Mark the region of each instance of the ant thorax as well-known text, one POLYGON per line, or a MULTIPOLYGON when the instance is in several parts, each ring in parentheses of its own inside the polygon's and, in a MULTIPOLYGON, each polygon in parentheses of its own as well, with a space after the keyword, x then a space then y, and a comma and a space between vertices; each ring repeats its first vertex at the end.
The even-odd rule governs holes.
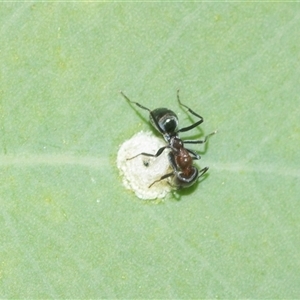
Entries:
POLYGON ((179 154, 180 149, 182 149, 184 147, 183 142, 177 135, 173 135, 175 136, 169 136, 169 144, 171 149, 179 154))
POLYGON ((193 162, 193 160, 186 148, 184 146, 183 141, 177 136, 175 136, 171 138, 170 143, 170 147, 173 151, 177 169, 180 169, 184 175, 185 176, 189 176, 191 173, 191 169, 193 162))
POLYGON ((175 158, 176 164, 180 169, 184 175, 184 176, 188 177, 191 173, 191 169, 193 166, 193 161, 189 153, 186 149, 182 147, 178 150, 178 154, 175 155, 175 158))

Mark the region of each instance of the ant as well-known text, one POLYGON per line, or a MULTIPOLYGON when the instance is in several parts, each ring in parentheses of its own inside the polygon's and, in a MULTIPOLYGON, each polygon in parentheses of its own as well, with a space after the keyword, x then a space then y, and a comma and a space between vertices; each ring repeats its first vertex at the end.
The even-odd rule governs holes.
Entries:
POLYGON ((210 136, 216 133, 215 131, 204 137, 204 140, 180 140, 178 133, 188 131, 200 125, 204 120, 202 117, 180 101, 179 94, 179 90, 177 90, 177 99, 180 105, 186 108, 193 115, 200 119, 192 125, 178 129, 178 117, 173 111, 166 108, 159 108, 152 110, 136 102, 132 101, 121 91, 122 96, 129 102, 134 104, 143 109, 149 111, 150 115, 149 118, 151 123, 163 136, 167 144, 167 145, 159 149, 156 154, 142 153, 128 159, 128 161, 140 155, 152 157, 158 157, 166 149, 170 149, 168 156, 169 161, 173 171, 164 175, 160 178, 152 183, 149 187, 160 181, 173 176, 173 185, 179 189, 191 186, 209 170, 208 166, 199 171, 193 164, 193 160, 199 160, 201 157, 195 151, 185 148, 183 144, 198 144, 205 143, 210 136))

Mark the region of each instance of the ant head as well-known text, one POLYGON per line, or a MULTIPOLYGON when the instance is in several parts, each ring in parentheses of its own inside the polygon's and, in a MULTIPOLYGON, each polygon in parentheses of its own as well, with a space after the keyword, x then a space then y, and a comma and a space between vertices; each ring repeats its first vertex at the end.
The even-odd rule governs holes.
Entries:
POLYGON ((166 108, 159 108, 152 111, 151 110, 150 117, 150 121, 152 124, 158 131, 164 135, 172 135, 177 131, 178 123, 178 119, 176 114, 172 111, 166 108))

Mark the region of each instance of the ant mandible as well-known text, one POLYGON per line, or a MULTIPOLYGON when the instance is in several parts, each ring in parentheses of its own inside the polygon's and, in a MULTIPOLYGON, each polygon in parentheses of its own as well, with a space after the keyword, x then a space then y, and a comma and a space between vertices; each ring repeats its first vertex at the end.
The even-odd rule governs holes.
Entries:
POLYGON ((184 188, 192 185, 202 176, 206 173, 209 168, 205 167, 199 171, 193 164, 193 160, 199 160, 201 157, 195 151, 185 148, 183 144, 196 144, 205 143, 210 136, 216 133, 215 131, 204 137, 204 140, 184 140, 180 139, 178 133, 188 131, 200 125, 204 120, 202 117, 180 101, 179 94, 179 90, 177 90, 177 99, 180 105, 186 108, 193 115, 200 119, 192 125, 178 129, 178 117, 173 111, 166 108, 159 108, 152 110, 136 102, 132 101, 121 91, 122 96, 129 102, 134 104, 143 109, 149 111, 150 115, 149 118, 152 125, 161 133, 168 144, 158 150, 156 154, 151 154, 143 152, 128 159, 130 160, 140 155, 152 157, 158 157, 166 149, 170 149, 168 156, 169 161, 173 171, 164 175, 160 178, 152 183, 149 188, 154 184, 169 177, 173 176, 173 185, 178 188, 184 188))

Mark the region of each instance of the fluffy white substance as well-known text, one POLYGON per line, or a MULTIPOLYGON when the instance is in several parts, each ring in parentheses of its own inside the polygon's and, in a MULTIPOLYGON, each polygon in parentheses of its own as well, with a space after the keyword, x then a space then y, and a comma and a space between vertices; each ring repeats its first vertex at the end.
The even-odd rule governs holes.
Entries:
POLYGON ((129 160, 127 160, 143 152, 155 155, 158 149, 166 145, 163 139, 155 137, 151 132, 145 132, 141 131, 122 144, 118 152, 117 161, 117 165, 123 178, 123 183, 126 188, 134 191, 137 197, 144 199, 149 199, 164 198, 168 192, 170 192, 172 188, 166 179, 156 183, 149 187, 154 181, 159 179, 164 175, 171 172, 171 170, 167 155, 169 151, 167 149, 158 157, 149 157, 141 155, 129 160))

